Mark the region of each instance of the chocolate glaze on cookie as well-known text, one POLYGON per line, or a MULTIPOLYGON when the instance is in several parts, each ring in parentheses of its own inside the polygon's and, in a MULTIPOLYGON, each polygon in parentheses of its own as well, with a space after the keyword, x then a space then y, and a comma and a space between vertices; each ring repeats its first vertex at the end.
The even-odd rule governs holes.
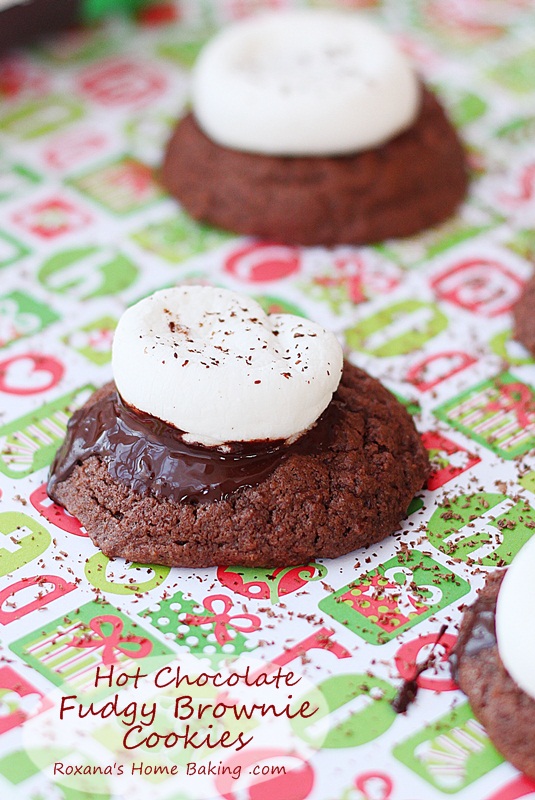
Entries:
POLYGON ((467 695, 475 715, 480 720, 497 749, 516 767, 535 780, 535 700, 522 691, 506 670, 500 657, 497 644, 495 622, 497 597, 504 575, 504 571, 491 574, 473 606, 464 612, 458 640, 450 658, 454 680, 467 695))
POLYGON ((310 455, 328 447, 333 439, 333 428, 342 415, 342 402, 335 398, 313 427, 291 444, 281 441, 233 442, 224 449, 185 443, 182 432, 162 421, 126 405, 111 383, 102 389, 102 396, 89 407, 74 413, 69 422, 67 436, 54 461, 48 485, 48 493, 53 500, 55 487, 71 475, 75 467, 94 455, 106 462, 110 476, 142 494, 151 494, 160 499, 196 504, 220 500, 242 487, 255 486, 267 478, 281 461, 295 454, 310 455))
POLYGON ((162 170, 162 182, 194 218, 240 234, 254 235, 283 243, 309 245, 363 244, 395 237, 408 236, 447 219, 461 202, 467 190, 468 174, 464 151, 456 132, 436 97, 423 87, 420 112, 412 126, 381 146, 346 156, 285 157, 252 154, 220 146, 205 135, 191 113, 179 122, 168 146, 162 170))
MULTIPOLYGON (((397 530, 415 493, 423 487, 430 467, 426 451, 407 411, 376 379, 347 363, 337 392, 320 423, 287 451, 280 451, 278 460, 259 481, 250 477, 239 488, 221 491, 221 498, 196 503, 158 496, 159 489, 146 482, 141 492, 134 489, 124 473, 115 478, 108 455, 69 456, 67 445, 57 460, 58 473, 52 476, 50 488, 53 499, 79 518, 93 540, 107 556, 121 556, 136 562, 199 567, 213 565, 275 566, 306 563, 316 557, 335 557, 377 541, 397 530), (324 423, 329 432, 322 433, 324 423)), ((111 384, 92 395, 76 419, 94 416, 93 407, 109 396, 108 411, 114 406, 115 389, 111 384)))

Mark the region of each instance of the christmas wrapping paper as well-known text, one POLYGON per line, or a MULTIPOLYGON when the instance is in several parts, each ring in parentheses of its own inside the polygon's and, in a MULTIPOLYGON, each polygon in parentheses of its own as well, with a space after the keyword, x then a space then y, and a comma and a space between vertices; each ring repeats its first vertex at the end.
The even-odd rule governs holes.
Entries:
POLYGON ((530 0, 442 0, 337 4, 365 8, 397 36, 424 77, 440 94, 469 149, 473 179, 469 197, 454 219, 415 238, 360 248, 302 249, 238 238, 191 221, 156 181, 164 143, 188 102, 188 70, 207 35, 224 21, 260 7, 284 7, 285 2, 197 2, 160 5, 137 24, 116 21, 55 39, 9 56, 0 66, 0 632, 0 797, 29 800, 111 798, 270 800, 511 800, 535 796, 535 787, 500 757, 451 679, 446 661, 464 605, 471 603, 490 571, 508 564, 535 528, 535 366, 525 350, 511 339, 511 308, 531 273, 535 242, 535 165, 532 142, 535 125, 535 9, 530 0), (200 281, 251 294, 266 307, 308 316, 337 332, 349 359, 382 380, 411 411, 432 458, 433 470, 427 488, 414 499, 399 534, 339 559, 273 570, 234 567, 194 570, 111 561, 93 546, 77 520, 49 501, 44 488, 48 469, 71 412, 110 377, 110 347, 114 327, 123 309, 156 289, 200 281), (215 687, 209 682, 177 691, 156 686, 155 675, 174 675, 178 665, 184 674, 280 675, 280 685, 215 687), (420 675, 418 697, 406 714, 395 715, 391 702, 400 684, 434 648, 434 666, 420 675), (201 704, 209 707, 188 733, 237 741, 233 747, 192 746, 185 739, 164 743, 162 734, 182 734, 186 723, 175 716, 177 696, 183 719, 201 704), (236 719, 230 709, 250 701, 289 704, 286 715, 236 719), (129 702, 146 702, 146 726, 125 711, 129 702), (109 717, 80 717, 78 711, 111 703, 109 717), (308 698, 316 716, 290 714, 308 698), (138 745, 140 734, 162 733, 156 744, 138 745), (117 746, 128 730, 133 749, 117 746))

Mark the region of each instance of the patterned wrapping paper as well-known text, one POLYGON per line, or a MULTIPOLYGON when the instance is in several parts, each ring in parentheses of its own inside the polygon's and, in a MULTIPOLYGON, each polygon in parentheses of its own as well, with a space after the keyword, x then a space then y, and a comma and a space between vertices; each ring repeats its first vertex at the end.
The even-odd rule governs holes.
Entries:
MULTIPOLYGON (((206 2, 174 4, 183 24, 127 26, 115 21, 100 29, 73 34, 12 56, 0 66, 0 535, 0 627, 4 647, 0 668, 0 796, 27 800, 142 797, 201 800, 195 789, 171 776, 140 775, 99 784, 65 784, 46 766, 53 760, 79 758, 58 723, 57 744, 36 760, 28 755, 27 727, 50 708, 53 694, 82 692, 89 703, 88 669, 112 663, 129 672, 141 655, 172 664, 198 657, 213 665, 226 656, 292 666, 327 699, 321 743, 293 761, 294 771, 255 786, 208 777, 202 797, 309 800, 509 800, 535 796, 535 786, 504 762, 450 679, 444 653, 454 644, 462 606, 473 601, 488 572, 509 562, 535 528, 535 466, 529 452, 535 443, 535 369, 526 352, 510 339, 511 309, 530 273, 535 241, 535 163, 533 159, 535 52, 532 42, 535 10, 530 0, 436 0, 337 4, 366 7, 399 37, 429 83, 439 91, 470 148, 473 180, 470 196, 457 217, 420 237, 363 248, 299 249, 240 239, 192 222, 159 187, 155 178, 166 137, 187 102, 187 71, 208 29, 251 8, 288 5, 283 2, 206 2), (124 307, 156 289, 199 280, 252 294, 266 307, 305 315, 333 329, 345 344, 349 358, 382 380, 412 412, 435 464, 428 488, 412 502, 401 534, 337 560, 277 570, 227 568, 194 571, 111 561, 93 547, 77 521, 49 502, 44 489, 47 470, 71 412, 110 377, 111 332, 124 307), (448 625, 434 669, 422 674, 417 700, 406 715, 396 715, 389 704, 410 663, 426 657, 442 624, 448 625)), ((90 761, 111 763, 105 730, 90 741, 90 761)), ((157 751, 156 763, 184 763, 184 753, 157 751)), ((266 757, 253 744, 249 764, 266 757)), ((296 738, 311 740, 305 725, 296 738)), ((235 756, 217 751, 218 763, 235 756)), ((272 741, 272 760, 281 755, 272 741)))

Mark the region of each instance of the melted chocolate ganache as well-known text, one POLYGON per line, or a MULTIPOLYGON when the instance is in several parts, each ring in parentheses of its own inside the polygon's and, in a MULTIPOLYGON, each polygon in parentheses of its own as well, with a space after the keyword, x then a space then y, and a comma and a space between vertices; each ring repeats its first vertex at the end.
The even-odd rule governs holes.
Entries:
POLYGON ((74 468, 90 457, 95 456, 105 461, 111 477, 141 494, 150 493, 161 499, 197 504, 222 499, 244 486, 255 486, 266 479, 283 460, 294 454, 312 454, 328 448, 332 440, 332 432, 346 405, 336 395, 313 427, 290 445, 284 440, 229 443, 224 453, 221 449, 186 443, 180 430, 154 417, 127 406, 118 393, 111 390, 95 402, 75 412, 69 421, 66 437, 53 462, 48 483, 48 494, 54 500, 55 486, 69 477, 74 468))

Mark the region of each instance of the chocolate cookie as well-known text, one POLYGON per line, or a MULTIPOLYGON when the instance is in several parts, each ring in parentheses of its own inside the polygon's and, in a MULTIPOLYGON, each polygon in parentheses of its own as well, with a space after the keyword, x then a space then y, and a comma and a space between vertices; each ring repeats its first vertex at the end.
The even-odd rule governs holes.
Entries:
POLYGON ((80 12, 80 0, 30 0, 25 2, 8 2, 5 7, 1 3, 0 14, 0 53, 2 54, 9 49, 32 41, 38 37, 75 26, 80 20, 82 16, 80 12))
POLYGON ((513 309, 514 325, 514 338, 526 347, 535 358, 535 317, 534 313, 535 301, 535 275, 527 284, 520 298, 515 305, 513 309))
POLYGON ((496 637, 495 622, 497 597, 504 573, 500 572, 490 576, 474 605, 466 610, 464 614, 457 643, 450 657, 454 679, 467 695, 475 715, 480 720, 497 749, 518 769, 535 780, 535 735, 534 731, 535 701, 522 691, 506 670, 499 655, 496 637))
POLYGON ((132 561, 196 567, 215 565, 250 565, 273 566, 305 563, 316 557, 332 558, 385 538, 397 529, 413 496, 424 485, 429 469, 427 453, 407 411, 378 381, 348 363, 332 401, 315 426, 292 445, 253 443, 232 447, 227 453, 185 444, 174 428, 124 406, 111 383, 99 390, 71 420, 66 439, 53 464, 48 489, 51 497, 80 519, 96 545, 108 556, 121 556, 132 561))
POLYGON ((168 145, 162 171, 162 182, 194 218, 240 234, 253 235, 289 244, 312 245, 364 244, 394 237, 408 236, 447 219, 463 199, 468 183, 466 160, 463 148, 441 105, 430 91, 423 89, 419 116, 410 128, 381 146, 352 155, 327 157, 283 157, 251 154, 223 147, 215 143, 202 132, 192 114, 187 115, 178 125, 168 145))

